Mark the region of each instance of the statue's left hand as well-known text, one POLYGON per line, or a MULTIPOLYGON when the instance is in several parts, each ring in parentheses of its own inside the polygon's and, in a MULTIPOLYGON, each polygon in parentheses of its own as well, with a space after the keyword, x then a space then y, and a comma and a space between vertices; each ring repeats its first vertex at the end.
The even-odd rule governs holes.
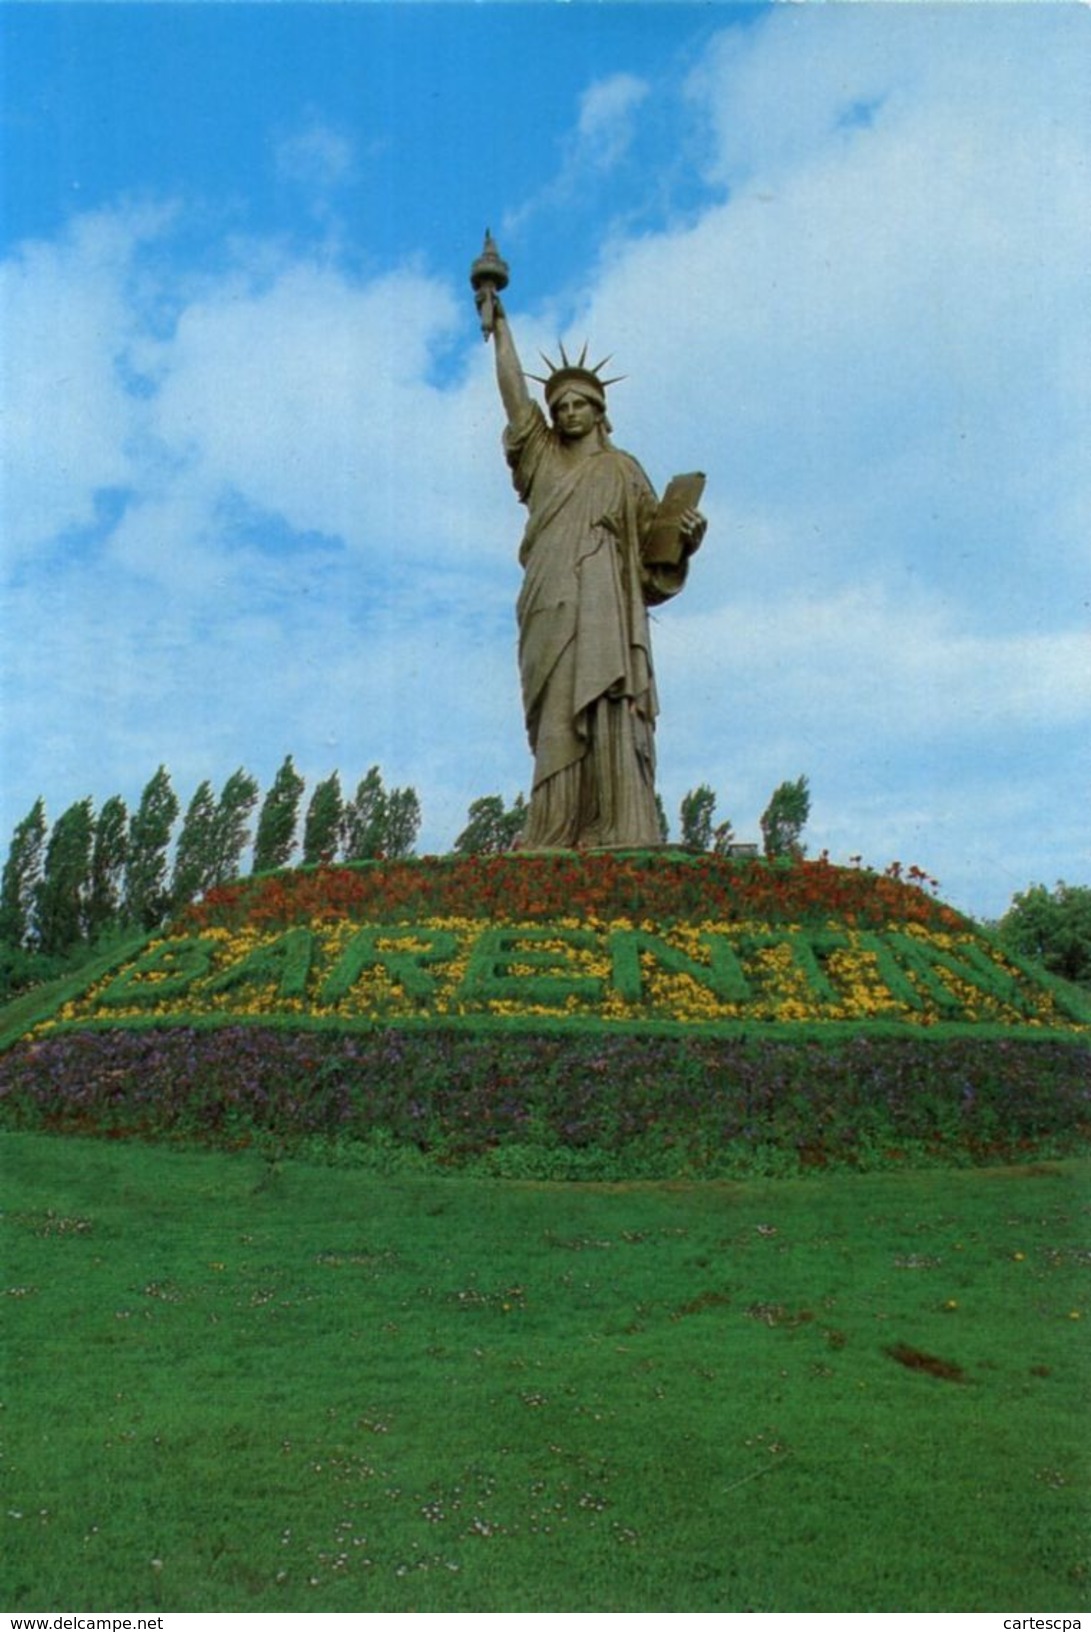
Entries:
POLYGON ((700 512, 694 509, 688 509, 679 519, 679 535, 687 555, 691 555, 699 548, 707 529, 707 518, 700 512))

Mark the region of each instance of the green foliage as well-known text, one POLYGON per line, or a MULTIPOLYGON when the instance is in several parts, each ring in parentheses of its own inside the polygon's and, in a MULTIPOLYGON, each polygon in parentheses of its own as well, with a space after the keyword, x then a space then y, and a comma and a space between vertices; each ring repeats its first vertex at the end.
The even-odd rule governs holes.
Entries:
MULTIPOLYGON (((274 986, 282 997, 301 1000, 305 994, 314 942, 314 936, 305 928, 295 928, 287 931, 269 944, 260 946, 238 963, 231 965, 212 981, 209 989, 215 994, 245 985, 274 986)), ((199 960, 203 942, 192 942, 199 960)))
MULTIPOLYGON (((733 826, 728 819, 713 826, 716 797, 713 789, 705 783, 684 795, 680 808, 681 842, 687 849, 725 855, 735 837, 733 826)), ((661 805, 659 805, 661 833, 666 840, 665 820, 661 805)))
POLYGON ((810 794, 807 777, 801 775, 795 782, 785 781, 776 788, 760 821, 766 859, 788 858, 799 859, 807 853, 799 841, 810 812, 810 794))
POLYGON ((39 797, 26 817, 16 826, 0 884, 0 942, 11 948, 23 948, 27 946, 33 926, 33 915, 37 888, 40 881, 47 826, 43 799, 39 797))
POLYGON ((146 1005, 150 1007, 186 990, 194 978, 206 974, 211 963, 212 947, 196 936, 161 942, 153 946, 121 970, 103 991, 102 1002, 106 1006, 146 1005))
POLYGON ((751 995, 742 967, 734 950, 722 937, 713 935, 703 938, 710 958, 707 964, 698 963, 671 946, 665 939, 643 930, 618 930, 611 936, 612 982, 620 996, 628 1002, 641 1002, 644 988, 644 973, 641 962, 642 956, 673 974, 686 974, 727 1002, 747 1002, 751 995))
POLYGON ((62 956, 48 956, 39 951, 0 940, 0 1002, 6 1003, 18 994, 52 980, 68 968, 68 959, 62 956))
POLYGON ((492 855, 504 853, 512 849, 526 822, 527 808, 523 795, 519 793, 509 809, 500 795, 484 796, 470 803, 467 824, 454 842, 454 853, 461 855, 492 855))
POLYGON ((716 801, 715 792, 707 785, 703 784, 685 794, 681 804, 680 811, 681 843, 688 848, 703 851, 709 850, 712 845, 712 819, 716 801))
POLYGON ((3 1222, 6 1355, 19 1384, 6 1398, 6 1533, 0 1597, 17 1614, 59 1604, 123 1605, 135 1613, 486 1613, 963 1612, 1002 1602, 1077 1614, 1086 1604, 1086 1328, 1085 1165, 1056 1164, 1019 1173, 953 1171, 735 1184, 549 1185, 509 1181, 422 1174, 377 1138, 342 1171, 282 1158, 273 1143, 222 1156, 24 1135, 10 1141, 3 1222))
POLYGON ((375 859, 382 855, 385 832, 387 798, 379 765, 373 765, 359 782, 354 796, 346 805, 344 813, 344 857, 348 862, 375 859))
POLYGON ((595 935, 578 929, 560 930, 552 926, 525 926, 518 929, 487 928, 473 944, 460 992, 468 1003, 493 1000, 520 1002, 520 994, 525 991, 527 1003, 545 1008, 563 1008, 569 998, 600 1002, 605 988, 602 979, 574 972, 563 948, 593 950, 595 935))
POLYGON ((290 753, 282 764, 262 804, 258 824, 253 860, 253 871, 257 874, 286 866, 295 846, 295 831, 304 782, 296 770, 290 753))
POLYGON ((712 830, 712 849, 714 854, 721 856, 728 855, 736 838, 735 830, 730 820, 725 819, 712 830))
POLYGON ((172 830, 179 808, 166 767, 161 765, 143 791, 140 803, 130 822, 126 865, 123 913, 129 924, 149 930, 161 923, 170 909, 171 897, 167 884, 167 856, 172 830))
POLYGON ((379 765, 373 765, 359 783, 354 798, 346 804, 343 821, 345 861, 384 859, 401 859, 412 853, 420 827, 421 813, 418 795, 412 788, 386 790, 379 765))
MULTIPOLYGON (((223 1022, 219 1014, 167 1027, 158 1009, 213 971, 214 944, 195 936, 122 949, 26 1007, 20 999, 0 1014, 0 1125, 13 1129, 95 1132, 207 1144, 273 1138, 288 1151, 321 1140, 327 1149, 365 1145, 379 1129, 394 1147, 410 1147, 433 1167, 495 1174, 515 1159, 536 1163, 536 1177, 571 1178, 574 1151, 585 1179, 734 1178, 824 1170, 1026 1162, 1089 1150, 1086 1092, 1091 1051, 1080 1038, 997 1028, 970 1036, 940 1021, 917 1036, 835 1024, 819 1030, 770 1024, 727 1035, 684 1036, 668 1025, 625 1034, 591 1019, 573 1028, 540 1016, 532 1032, 503 1014, 439 1026, 408 1017, 397 1024, 363 1030, 297 1008, 277 1016, 223 1022), (100 985, 94 1023, 17 1040, 95 979, 100 985)), ((358 931, 321 991, 330 1004, 367 969, 378 967, 411 998, 429 1001, 434 965, 451 955, 452 932, 435 929, 399 948, 376 926, 358 931)), ((550 945, 497 931, 475 948, 467 984, 503 1000, 528 958, 548 1000, 564 1001, 581 977, 550 962, 550 945)), ((294 999, 305 993, 314 949, 310 932, 297 926, 216 974, 221 990, 247 985, 258 1000, 270 988, 294 999)), ((686 958, 643 931, 629 931, 618 949, 619 977, 637 987, 644 952, 684 970, 686 958)), ((723 950, 712 955, 711 976, 726 993, 740 985, 739 964, 723 950)))
POLYGON ((172 900, 175 910, 198 897, 209 886, 212 869, 216 807, 211 783, 204 779, 197 788, 186 811, 176 850, 171 886, 172 900))
POLYGON ((669 822, 661 795, 656 791, 655 802, 660 842, 666 844, 669 839, 669 822))
POLYGON ((171 890, 173 904, 176 910, 210 889, 238 875, 242 852, 249 838, 247 819, 257 800, 257 784, 241 767, 229 776, 217 802, 209 780, 202 781, 188 807, 177 846, 171 890))
POLYGON ((257 801, 258 791, 256 781, 240 767, 227 779, 217 801, 208 780, 203 781, 195 792, 187 811, 177 846, 171 892, 173 904, 176 910, 209 890, 239 876, 243 851, 249 841, 248 818, 257 801))
POLYGON ((206 887, 216 887, 239 875, 243 853, 250 840, 248 820, 259 799, 257 781, 240 767, 230 775, 221 791, 214 815, 209 873, 206 887))
POLYGON ((312 866, 322 862, 330 862, 336 858, 341 836, 344 813, 344 805, 338 773, 334 772, 315 787, 306 813, 303 841, 303 864, 312 866))
POLYGON ((128 813, 124 801, 116 794, 105 801, 95 823, 89 891, 86 910, 88 938, 93 943, 117 925, 121 909, 121 895, 128 849, 128 813))
POLYGON ((115 923, 100 934, 93 944, 83 941, 76 943, 66 954, 46 957, 41 951, 14 947, 0 941, 0 1041, 0 1056, 15 1040, 66 1002, 79 996, 93 980, 104 975, 138 952, 146 937, 134 936, 115 923))
POLYGON ((1011 906, 999 923, 999 936, 1003 945, 1014 952, 1037 959, 1052 973, 1081 984, 1091 984, 1091 887, 1066 885, 1062 880, 1052 893, 1040 884, 1014 896, 1011 906))
MULTIPOLYGON (((15 830, 0 885, 0 995, 52 977, 58 957, 64 965, 69 952, 85 940, 93 946, 122 927, 158 928, 170 911, 180 909, 239 876, 243 854, 250 841, 249 819, 258 801, 258 783, 241 766, 228 777, 217 800, 209 780, 202 780, 188 804, 171 866, 167 863, 178 805, 166 767, 160 766, 131 818, 120 796, 107 799, 96 821, 89 799, 81 802, 63 815, 50 835, 41 797, 15 830), (42 874, 49 836, 48 878, 42 874), (91 835, 89 856, 83 856, 89 830, 91 835)), ((419 798, 412 788, 386 790, 376 766, 358 787, 356 799, 343 808, 337 771, 319 785, 308 809, 303 861, 334 860, 342 839, 358 858, 410 856, 422 821, 419 798)), ((263 804, 254 854, 254 872, 269 872, 286 866, 294 847, 298 809, 304 785, 288 755, 263 804)))
POLYGON ((421 810, 418 796, 413 788, 391 789, 387 799, 387 807, 383 854, 390 859, 402 859, 412 854, 421 823, 421 810))
POLYGON ((53 826, 47 846, 43 874, 35 893, 35 916, 38 948, 47 958, 63 955, 85 938, 94 826, 91 799, 85 798, 69 807, 53 826))
POLYGON ((418 929, 413 938, 418 944, 417 950, 401 950, 391 947, 389 932, 381 926, 367 926, 356 932, 322 986, 319 1000, 325 1004, 335 1004, 343 999, 364 970, 374 967, 382 967, 393 984, 401 987, 412 997, 426 1004, 433 996, 434 984, 427 971, 429 965, 455 956, 457 940, 449 931, 418 929))

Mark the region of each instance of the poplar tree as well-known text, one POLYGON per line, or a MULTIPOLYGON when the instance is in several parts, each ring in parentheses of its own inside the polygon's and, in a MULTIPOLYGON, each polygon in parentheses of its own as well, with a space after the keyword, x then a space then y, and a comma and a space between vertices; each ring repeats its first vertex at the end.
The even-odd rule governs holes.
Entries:
POLYGON ((421 822, 421 810, 418 795, 412 787, 392 790, 388 795, 383 847, 383 854, 392 859, 400 859, 410 855, 415 845, 421 822))
POLYGON ((116 794, 105 801, 95 823, 87 914, 88 937, 92 941, 116 923, 120 917, 122 888, 128 849, 128 813, 124 800, 116 794))
POLYGON ((45 956, 62 955, 84 940, 87 926, 86 911, 89 892, 94 823, 91 799, 85 798, 69 807, 58 819, 50 832, 42 876, 36 887, 36 915, 38 946, 45 956))
POLYGON ((306 813, 303 842, 303 865, 313 865, 336 858, 341 836, 344 813, 344 805, 338 773, 334 772, 315 787, 306 813))
POLYGON ((357 861, 376 858, 384 852, 387 814, 387 798, 379 766, 373 765, 358 784, 355 795, 345 808, 343 821, 344 843, 344 856, 347 861, 357 861))
POLYGON ((801 834, 809 815, 810 805, 810 792, 805 774, 793 782, 785 781, 774 790, 767 807, 760 820, 765 855, 767 859, 787 858, 800 859, 805 855, 805 848, 800 843, 801 834))
POLYGON ((192 901, 208 887, 212 871, 215 836, 216 807, 211 783, 206 779, 201 782, 191 799, 184 817, 176 849, 171 884, 171 899, 175 909, 192 901))
POLYGON ((124 894, 124 916, 129 923, 150 930, 162 922, 170 907, 170 894, 167 887, 167 856, 173 825, 179 811, 179 804, 173 790, 167 768, 161 765, 143 791, 139 806, 130 820, 124 894))
POLYGON ((26 947, 32 936, 36 890, 40 880, 47 827, 44 800, 39 796, 26 817, 16 826, 0 883, 0 941, 14 947, 26 947))
POLYGON ((240 875, 242 857, 251 837, 248 820, 258 801, 258 783, 240 766, 226 781, 219 797, 214 816, 208 887, 221 884, 240 875))
POLYGON ((681 843, 688 848, 704 851, 711 849, 713 837, 712 819, 716 801, 715 793, 708 785, 702 784, 687 793, 681 801, 680 810, 681 843))
POLYGON ((286 865, 295 846, 295 832, 299 805, 304 786, 303 778, 296 772, 290 753, 281 766, 263 802, 259 816, 252 869, 256 873, 273 870, 286 865))

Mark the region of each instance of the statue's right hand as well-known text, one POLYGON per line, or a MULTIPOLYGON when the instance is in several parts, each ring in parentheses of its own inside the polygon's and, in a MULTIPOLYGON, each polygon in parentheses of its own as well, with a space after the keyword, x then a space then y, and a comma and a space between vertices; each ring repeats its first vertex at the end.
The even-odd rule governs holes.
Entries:
POLYGON ((485 285, 475 291, 475 304, 480 315, 482 332, 486 340, 495 336, 497 320, 504 318, 504 312, 498 295, 493 285, 485 285))

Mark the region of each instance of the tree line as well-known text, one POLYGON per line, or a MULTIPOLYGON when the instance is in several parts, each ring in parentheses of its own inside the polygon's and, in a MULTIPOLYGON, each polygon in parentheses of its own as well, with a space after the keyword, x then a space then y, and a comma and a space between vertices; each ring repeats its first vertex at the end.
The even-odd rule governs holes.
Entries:
MULTIPOLYGON (((156 929, 173 912, 240 874, 252 839, 251 871, 258 874, 287 866, 297 854, 303 865, 411 856, 421 827, 421 803, 414 788, 387 788, 379 765, 373 765, 346 796, 336 770, 314 787, 300 825, 305 783, 288 754, 259 806, 259 784, 243 768, 234 771, 217 793, 206 779, 193 794, 175 836, 181 808, 166 767, 160 765, 131 814, 120 796, 109 797, 96 814, 91 798, 77 800, 49 827, 42 797, 16 828, 0 880, 0 999, 80 961, 120 935, 156 929)), ((1015 896, 1007 913, 994 926, 1002 942, 1070 980, 1091 984, 1091 888, 1060 883, 1053 892, 1038 884, 1015 896)), ((501 854, 515 847, 526 820, 527 802, 491 794, 473 801, 452 850, 457 854, 501 854)), ((801 837, 811 809, 808 780, 804 775, 776 787, 760 819, 761 851, 767 859, 804 857, 801 837)), ((715 791, 702 783, 685 794, 679 807, 679 843, 687 849, 727 855, 745 852, 729 820, 717 820, 715 791)), ((669 842, 669 822, 659 802, 661 839, 669 842)))
MULTIPOLYGON (((156 929, 174 912, 243 872, 245 854, 252 841, 251 872, 262 873, 287 866, 296 856, 303 865, 411 856, 421 825, 421 803, 414 788, 387 788, 378 764, 370 768, 348 796, 336 770, 314 787, 301 821, 305 782, 288 754, 260 804, 258 781, 239 767, 218 791, 202 780, 183 813, 166 766, 161 765, 144 788, 136 809, 130 812, 121 796, 109 797, 97 812, 90 797, 75 801, 50 827, 41 796, 15 830, 0 882, 0 996, 49 976, 121 935, 156 929)), ((515 847, 528 811, 521 793, 509 806, 499 794, 472 801, 465 826, 452 845, 456 854, 500 854, 515 847)), ((803 855, 799 837, 810 807, 807 781, 802 777, 777 789, 761 821, 765 855, 803 855)), ((715 822, 716 794, 704 783, 684 796, 680 809, 680 843, 690 849, 730 853, 735 839, 730 822, 715 822)), ((670 827, 659 803, 661 837, 667 843, 670 827)))
POLYGON ((240 767, 216 793, 207 779, 196 789, 174 834, 182 810, 167 768, 162 764, 144 788, 137 808, 130 812, 121 796, 108 797, 96 814, 91 798, 75 801, 50 827, 41 796, 16 828, 0 881, 0 989, 27 983, 76 951, 104 944, 117 934, 153 930, 178 909, 242 872, 245 853, 253 838, 251 870, 257 874, 286 866, 298 850, 303 865, 411 855, 421 822, 420 801, 413 788, 386 788, 379 766, 371 766, 350 797, 343 793, 337 771, 315 785, 298 834, 305 783, 288 754, 260 805, 258 781, 240 767))

